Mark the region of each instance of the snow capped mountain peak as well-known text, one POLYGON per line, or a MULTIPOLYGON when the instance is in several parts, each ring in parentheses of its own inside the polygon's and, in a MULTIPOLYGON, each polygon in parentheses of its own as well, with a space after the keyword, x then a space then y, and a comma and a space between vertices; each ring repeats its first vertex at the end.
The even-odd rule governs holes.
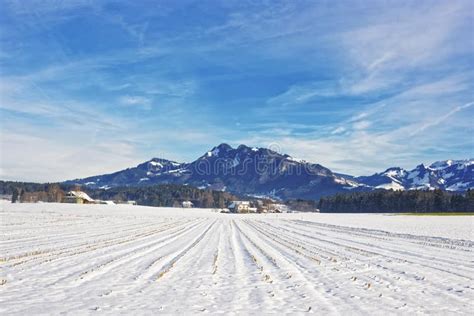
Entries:
POLYGON ((211 151, 207 152, 207 155, 208 157, 217 156, 219 155, 220 149, 218 148, 216 148, 211 151))
POLYGON ((414 168, 417 170, 425 170, 427 169, 425 165, 423 164, 425 163, 422 163, 418 165, 414 168))
POLYGON ((219 157, 224 155, 228 152, 234 149, 229 145, 225 143, 221 143, 221 144, 215 147, 209 151, 203 156, 200 158, 211 157, 219 157))
POLYGON ((427 167, 422 163, 410 171, 396 166, 369 176, 354 177, 349 175, 337 174, 326 168, 267 148, 251 147, 242 144, 235 148, 223 143, 206 152, 198 159, 190 163, 181 163, 159 158, 154 158, 135 167, 108 174, 79 179, 67 182, 87 185, 93 187, 136 186, 166 183, 185 184, 219 190, 224 189, 237 194, 267 194, 271 192, 280 198, 304 198, 313 199, 349 190, 362 191, 377 189, 407 190, 416 189, 440 189, 452 191, 463 191, 474 187, 474 159, 437 161, 427 167))
POLYGON ((381 174, 383 174, 389 177, 396 178, 406 176, 404 175, 408 172, 404 169, 399 167, 393 167, 386 170, 386 171, 381 174))
POLYGON ((378 188, 403 188, 408 190, 413 189, 442 189, 452 191, 463 191, 474 186, 474 159, 468 159, 466 160, 452 160, 438 161, 433 163, 427 167, 423 164, 418 165, 413 169, 409 171, 399 168, 388 168, 385 172, 366 177, 358 177, 357 180, 365 184, 378 188))
POLYGON ((231 146, 226 143, 222 143, 215 147, 216 148, 220 150, 227 151, 234 149, 231 146))
POLYGON ((452 165, 453 164, 453 160, 447 160, 443 161, 438 161, 433 163, 428 167, 431 169, 436 170, 443 169, 452 165))
POLYGON ((467 159, 465 160, 451 160, 439 161, 432 163, 429 167, 430 169, 435 170, 445 169, 450 167, 453 166, 457 166, 458 170, 469 166, 474 164, 474 159, 467 159))
POLYGON ((287 155, 281 154, 270 149, 266 148, 254 147, 250 147, 244 144, 239 145, 238 147, 234 148, 227 144, 223 143, 213 148, 198 159, 203 160, 207 160, 216 158, 234 160, 238 160, 242 161, 246 159, 250 159, 252 160, 259 159, 263 160, 267 158, 270 160, 275 158, 284 159, 288 156, 288 160, 292 160, 299 163, 304 163, 304 160, 295 159, 287 155))
POLYGON ((149 161, 139 165, 138 164, 137 168, 146 171, 146 177, 140 178, 140 181, 148 181, 150 177, 154 177, 158 176, 162 174, 173 172, 182 168, 185 164, 160 158, 154 158, 149 161))
MULTIPOLYGON (((165 159, 159 158, 154 158, 144 163, 147 165, 147 166, 156 170, 158 170, 164 168, 171 168, 180 166, 183 164, 177 162, 165 159)), ((145 164, 142 164, 137 167, 139 167, 145 164)))

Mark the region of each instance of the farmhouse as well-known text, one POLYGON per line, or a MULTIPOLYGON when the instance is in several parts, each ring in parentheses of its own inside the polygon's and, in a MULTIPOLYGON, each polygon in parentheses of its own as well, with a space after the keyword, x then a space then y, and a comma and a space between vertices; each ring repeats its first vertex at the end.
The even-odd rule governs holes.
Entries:
POLYGON ((250 207, 250 202, 248 201, 232 201, 228 208, 229 208, 230 212, 235 213, 243 213, 256 212, 256 208, 254 208, 250 207))
POLYGON ((86 204, 94 203, 95 201, 84 192, 80 191, 69 191, 65 197, 64 196, 63 202, 66 203, 86 204))
POLYGON ((284 213, 288 212, 288 207, 284 204, 279 204, 273 203, 268 205, 268 211, 266 212, 273 213, 284 213))
POLYGON ((182 203, 182 207, 185 208, 191 208, 193 207, 193 203, 190 201, 183 201, 182 203))

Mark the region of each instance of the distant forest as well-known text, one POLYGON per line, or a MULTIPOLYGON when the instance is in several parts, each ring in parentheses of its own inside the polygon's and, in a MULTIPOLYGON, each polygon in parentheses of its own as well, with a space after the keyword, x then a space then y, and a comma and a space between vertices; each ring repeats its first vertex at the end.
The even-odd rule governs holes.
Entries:
POLYGON ((342 213, 391 213, 418 212, 422 213, 431 212, 474 212, 474 190, 468 190, 462 195, 439 190, 428 191, 418 190, 401 191, 385 190, 376 190, 378 191, 346 193, 320 199, 318 205, 319 212, 331 213, 335 212, 342 213))
POLYGON ((154 206, 164 206, 173 207, 181 206, 182 201, 191 201, 195 207, 212 208, 223 208, 230 204, 231 200, 239 199, 235 196, 226 192, 198 189, 194 187, 182 185, 158 185, 142 187, 121 187, 106 189, 92 189, 85 187, 80 187, 73 185, 68 185, 57 183, 44 184, 6 181, 0 181, 0 194, 12 196, 12 200, 20 202, 34 202, 38 201, 47 202, 61 202, 65 194, 71 190, 80 190, 86 193, 94 199, 102 200, 125 201, 135 200, 139 205, 154 206))
POLYGON ((112 188, 105 190, 92 190, 90 196, 95 199, 108 200, 117 200, 121 201, 134 200, 140 205, 156 206, 179 207, 183 201, 191 201, 195 207, 210 208, 224 208, 228 206, 231 201, 239 199, 237 197, 227 192, 208 190, 204 190, 189 186, 167 184, 169 185, 158 185, 142 187, 124 187, 112 188))
MULTIPOLYGON (((95 199, 119 201, 136 201, 138 205, 177 207, 184 201, 192 201, 195 207, 212 208, 226 208, 232 200, 246 199, 256 202, 256 198, 240 197, 227 192, 198 189, 190 186, 169 184, 140 187, 121 187, 106 189, 90 189, 86 187, 80 187, 58 183, 45 184, 5 181, 0 181, 0 195, 12 195, 12 199, 19 202, 32 202, 36 201, 51 202, 61 202, 67 190, 82 190, 95 199)), ((318 201, 296 199, 284 202, 290 209, 300 211, 315 211, 319 209, 321 213, 395 213, 418 212, 422 213, 431 212, 474 212, 474 190, 468 190, 463 194, 453 193, 440 190, 427 191, 419 190, 400 191, 386 190, 378 190, 369 192, 356 192, 340 194, 322 198, 318 201)), ((271 203, 268 199, 264 203, 271 203)))

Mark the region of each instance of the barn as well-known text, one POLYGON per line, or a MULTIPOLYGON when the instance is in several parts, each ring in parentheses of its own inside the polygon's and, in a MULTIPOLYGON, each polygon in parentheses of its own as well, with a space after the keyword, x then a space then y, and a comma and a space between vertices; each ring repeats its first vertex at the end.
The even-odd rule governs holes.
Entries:
POLYGON ((65 203, 85 204, 91 204, 96 202, 89 196, 84 192, 80 191, 69 191, 62 201, 65 203))

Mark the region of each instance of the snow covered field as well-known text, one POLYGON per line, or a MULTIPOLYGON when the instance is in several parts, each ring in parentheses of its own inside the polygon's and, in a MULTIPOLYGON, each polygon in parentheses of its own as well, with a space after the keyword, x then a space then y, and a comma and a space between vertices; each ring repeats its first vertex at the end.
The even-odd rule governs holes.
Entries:
POLYGON ((338 314, 411 314, 415 313, 466 314, 474 309, 474 258, 473 217, 427 217, 382 215, 312 214, 235 215, 215 213, 209 210, 158 208, 118 205, 20 204, 0 203, 1 222, 0 261, 1 266, 0 311, 1 315, 22 314, 86 314, 98 312, 110 314, 127 313, 131 314, 220 312, 249 313, 268 312, 338 314))

